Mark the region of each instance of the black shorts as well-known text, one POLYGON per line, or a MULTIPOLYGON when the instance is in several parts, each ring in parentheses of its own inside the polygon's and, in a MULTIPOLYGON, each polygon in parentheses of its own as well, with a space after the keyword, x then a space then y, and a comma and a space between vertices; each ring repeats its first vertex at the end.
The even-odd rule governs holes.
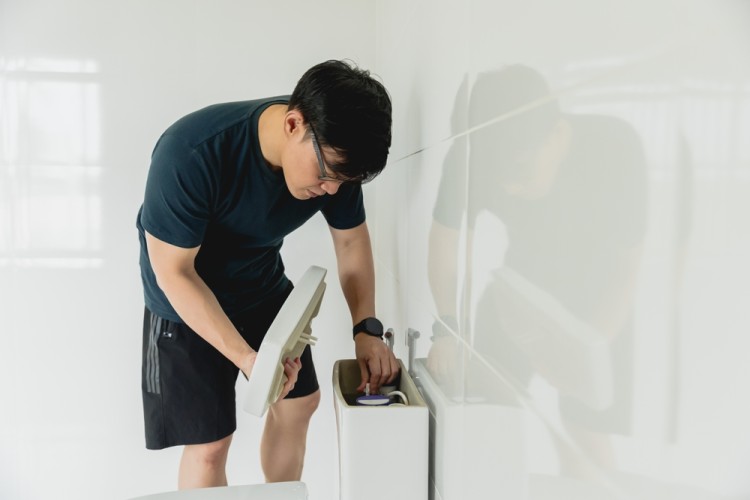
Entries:
MULTIPOLYGON (((161 318, 146 309, 144 314, 142 368, 142 389, 147 449, 159 449, 179 445, 210 443, 228 436, 236 430, 235 384, 239 373, 238 368, 186 325, 161 318)), ((293 287, 291 285, 284 293, 231 319, 234 325, 253 349, 258 350, 267 331, 293 287)), ((308 345, 301 356, 302 367, 296 385, 287 398, 295 398, 310 395, 319 389, 310 348, 308 345)))

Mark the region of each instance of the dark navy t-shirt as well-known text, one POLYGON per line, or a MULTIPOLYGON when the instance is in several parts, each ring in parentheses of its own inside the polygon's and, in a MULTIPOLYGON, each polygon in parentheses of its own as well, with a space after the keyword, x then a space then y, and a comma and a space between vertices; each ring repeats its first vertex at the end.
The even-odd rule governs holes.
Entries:
POLYGON ((269 105, 288 103, 288 95, 273 98, 213 105, 188 115, 179 120, 162 135, 153 151, 144 200, 137 219, 141 245, 140 262, 146 307, 157 315, 173 321, 181 321, 156 282, 146 249, 144 230, 160 240, 182 248, 201 247, 195 261, 196 270, 216 296, 226 314, 231 317, 281 292, 288 283, 279 252, 285 236, 300 226, 320 210, 330 226, 339 229, 353 228, 365 221, 365 215, 360 185, 343 184, 335 195, 326 195, 306 200, 297 200, 289 193, 282 171, 273 172, 262 156, 258 136, 258 117, 269 105))
MULTIPOLYGON (((508 234, 508 249, 503 263, 553 295, 572 312, 584 318, 591 317, 612 277, 612 273, 620 269, 623 252, 641 244, 646 230, 646 164, 641 141, 632 125, 615 117, 591 115, 564 115, 572 130, 572 143, 549 192, 539 199, 529 200, 507 194, 501 187, 502 179, 493 177, 502 173, 502 159, 497 159, 497 164, 487 165, 484 157, 466 159, 467 141, 457 140, 446 157, 438 197, 433 213, 434 219, 448 227, 459 229, 465 213, 468 227, 473 229, 479 213, 486 211, 496 216, 504 223, 508 234), (463 193, 471 193, 471 198, 464 198, 463 193)), ((504 137, 498 136, 491 139, 499 143, 504 137)))

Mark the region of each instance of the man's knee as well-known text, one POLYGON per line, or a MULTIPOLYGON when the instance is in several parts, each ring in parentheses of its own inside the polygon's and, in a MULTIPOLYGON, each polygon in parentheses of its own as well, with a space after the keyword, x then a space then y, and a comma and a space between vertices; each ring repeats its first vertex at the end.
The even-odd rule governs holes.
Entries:
POLYGON ((306 403, 307 405, 307 410, 310 416, 316 411, 319 405, 321 398, 320 391, 318 390, 312 394, 307 398, 309 398, 306 403))
POLYGON ((294 412, 308 420, 309 420, 318 407, 321 399, 319 390, 310 395, 293 399, 287 401, 291 402, 294 407, 294 412))
POLYGON ((200 462, 204 466, 213 468, 220 467, 224 467, 226 462, 229 448, 231 443, 232 435, 214 442, 195 445, 186 445, 184 452, 185 456, 194 461, 200 462))
POLYGON ((308 422, 313 414, 318 408, 321 398, 319 390, 310 395, 297 398, 283 400, 278 402, 271 406, 271 412, 276 419, 287 422, 301 421, 308 422))

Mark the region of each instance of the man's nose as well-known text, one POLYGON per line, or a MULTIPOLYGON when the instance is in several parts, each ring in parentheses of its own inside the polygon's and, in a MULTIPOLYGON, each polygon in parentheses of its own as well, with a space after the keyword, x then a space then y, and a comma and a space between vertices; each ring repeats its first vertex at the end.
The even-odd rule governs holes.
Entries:
POLYGON ((320 186, 327 194, 332 195, 336 194, 340 186, 340 183, 331 181, 323 181, 320 186))

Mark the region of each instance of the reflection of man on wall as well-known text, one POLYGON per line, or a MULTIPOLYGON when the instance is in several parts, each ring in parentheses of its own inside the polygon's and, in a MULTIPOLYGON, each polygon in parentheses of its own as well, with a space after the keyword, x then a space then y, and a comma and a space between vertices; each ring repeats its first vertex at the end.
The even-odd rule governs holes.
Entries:
MULTIPOLYGON (((448 153, 434 214, 431 249, 439 246, 444 254, 448 242, 456 240, 465 213, 470 247, 483 244, 483 234, 474 231, 477 218, 483 211, 499 219, 507 231, 508 246, 503 264, 540 296, 553 299, 565 312, 588 326, 606 342, 613 381, 613 399, 604 409, 591 407, 559 385, 561 417, 573 439, 601 465, 612 465, 611 447, 601 433, 627 433, 630 425, 632 372, 632 300, 645 224, 645 165, 641 144, 632 127, 614 117, 562 114, 542 77, 528 67, 512 66, 499 71, 480 75, 472 88, 468 109, 469 127, 475 127, 507 114, 506 118, 479 128, 468 137, 468 168, 464 168, 460 152, 448 153)), ((525 328, 533 330, 534 317, 524 315, 508 293, 508 286, 496 277, 484 291, 477 305, 473 334, 474 348, 523 389, 536 372, 553 384, 574 368, 564 359, 546 363, 522 345, 525 328)), ((450 340, 436 339, 430 356, 439 358, 447 349, 439 344, 450 340)), ((438 263, 434 257, 430 258, 431 276, 435 276, 438 263)), ((452 316, 450 309, 440 311, 445 319, 452 316)), ((564 465, 572 464, 570 457, 562 456, 564 465)))

